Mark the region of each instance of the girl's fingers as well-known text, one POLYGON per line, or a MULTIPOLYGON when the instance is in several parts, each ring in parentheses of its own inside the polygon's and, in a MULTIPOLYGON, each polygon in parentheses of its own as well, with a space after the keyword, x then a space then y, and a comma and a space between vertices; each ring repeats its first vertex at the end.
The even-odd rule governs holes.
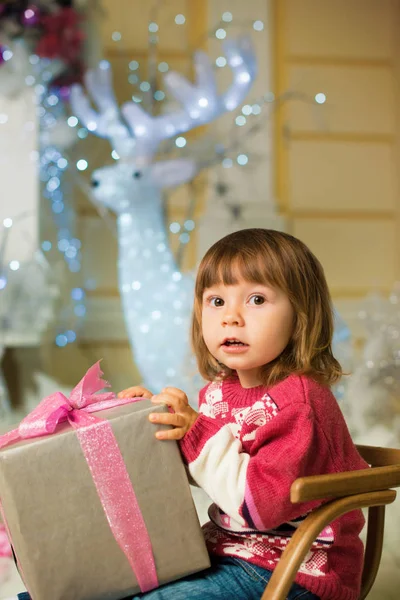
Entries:
POLYGON ((149 415, 149 420, 154 423, 169 425, 176 427, 183 427, 185 424, 185 419, 180 415, 176 413, 153 413, 149 415))
POLYGON ((185 393, 181 390, 177 388, 171 387, 167 387, 162 390, 162 393, 171 394, 169 395, 175 396, 181 401, 186 404, 188 403, 188 399, 185 393))
POLYGON ((134 386, 129 388, 128 388, 118 393, 118 397, 121 398, 125 398, 142 397, 150 400, 153 395, 149 390, 140 386, 134 386))
POLYGON ((183 438, 185 434, 185 430, 181 428, 176 428, 168 430, 160 431, 159 431, 155 434, 156 438, 162 440, 178 440, 183 438))
POLYGON ((179 412, 180 408, 183 408, 183 405, 178 397, 173 395, 164 393, 159 393, 161 394, 156 395, 151 398, 151 401, 156 404, 166 404, 172 408, 175 412, 179 412))

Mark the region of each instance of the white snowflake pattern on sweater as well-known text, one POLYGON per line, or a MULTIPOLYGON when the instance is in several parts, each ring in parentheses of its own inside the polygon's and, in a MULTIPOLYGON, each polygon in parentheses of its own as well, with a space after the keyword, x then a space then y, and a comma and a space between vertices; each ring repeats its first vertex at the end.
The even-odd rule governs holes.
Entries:
POLYGON ((214 418, 218 416, 225 418, 229 410, 228 403, 223 399, 222 386, 222 381, 215 381, 209 385, 205 394, 205 402, 200 405, 199 412, 206 416, 214 418))

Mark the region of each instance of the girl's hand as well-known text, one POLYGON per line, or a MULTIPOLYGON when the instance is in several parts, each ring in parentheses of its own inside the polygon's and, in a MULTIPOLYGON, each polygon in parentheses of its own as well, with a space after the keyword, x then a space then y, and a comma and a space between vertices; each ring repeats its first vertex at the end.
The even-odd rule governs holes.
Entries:
POLYGON ((139 386, 134 386, 126 389, 118 393, 118 398, 129 398, 142 397, 146 399, 151 399, 153 395, 150 391, 143 387, 139 386))
POLYGON ((168 387, 163 389, 161 393, 151 398, 152 402, 156 404, 167 404, 174 411, 167 413, 153 413, 149 415, 149 420, 154 423, 172 425, 174 429, 159 431, 156 434, 156 438, 164 440, 177 440, 182 439, 195 422, 198 417, 198 413, 189 405, 188 399, 185 393, 177 388, 168 387))

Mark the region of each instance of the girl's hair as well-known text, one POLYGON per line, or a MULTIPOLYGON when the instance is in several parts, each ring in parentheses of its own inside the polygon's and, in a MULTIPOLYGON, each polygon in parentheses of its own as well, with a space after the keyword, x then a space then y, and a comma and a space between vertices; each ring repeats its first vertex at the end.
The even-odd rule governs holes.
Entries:
POLYGON ((238 272, 244 280, 280 288, 289 297, 294 313, 293 334, 284 351, 274 360, 263 367, 261 374, 262 381, 267 387, 275 384, 292 374, 304 374, 324 384, 331 385, 342 376, 341 366, 332 354, 333 320, 333 308, 323 269, 319 261, 304 243, 292 236, 282 232, 257 228, 241 230, 226 236, 214 244, 206 253, 200 264, 196 280, 194 306, 192 321, 192 344, 196 355, 200 373, 206 380, 213 380, 217 375, 228 378, 233 372, 217 361, 210 353, 205 344, 202 333, 202 303, 204 290, 218 284, 230 285, 238 282, 238 272))

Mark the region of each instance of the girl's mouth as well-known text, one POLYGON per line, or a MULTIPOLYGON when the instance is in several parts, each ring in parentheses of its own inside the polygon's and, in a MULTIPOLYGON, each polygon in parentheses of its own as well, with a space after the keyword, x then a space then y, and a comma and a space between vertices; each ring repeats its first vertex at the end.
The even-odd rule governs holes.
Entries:
POLYGON ((246 351, 249 347, 249 345, 244 343, 239 340, 233 339, 225 339, 221 346, 223 348, 224 352, 231 353, 241 353, 246 351))
POLYGON ((234 338, 229 338, 231 339, 225 339, 222 344, 222 346, 229 347, 239 346, 240 347, 244 347, 248 346, 248 345, 234 338))

